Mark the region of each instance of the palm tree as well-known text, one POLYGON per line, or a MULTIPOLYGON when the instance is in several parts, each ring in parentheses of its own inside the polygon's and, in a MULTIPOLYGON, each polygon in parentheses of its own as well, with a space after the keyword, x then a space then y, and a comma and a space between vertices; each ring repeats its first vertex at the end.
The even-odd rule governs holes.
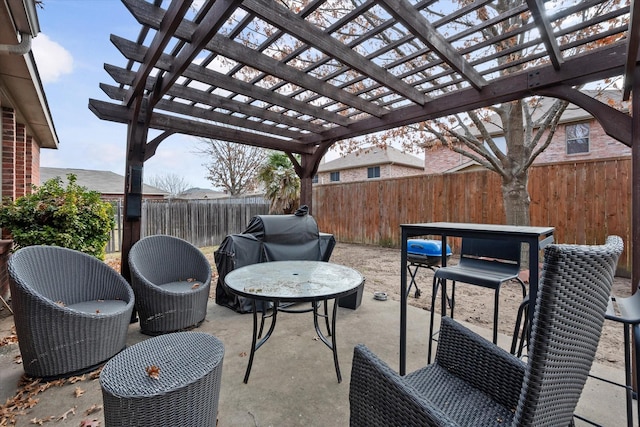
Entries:
POLYGON ((286 154, 279 152, 273 152, 268 157, 266 163, 258 170, 258 180, 263 183, 266 190, 266 196, 271 202, 270 213, 283 213, 288 214, 293 212, 299 204, 300 194, 300 180, 294 169, 293 164, 286 154))

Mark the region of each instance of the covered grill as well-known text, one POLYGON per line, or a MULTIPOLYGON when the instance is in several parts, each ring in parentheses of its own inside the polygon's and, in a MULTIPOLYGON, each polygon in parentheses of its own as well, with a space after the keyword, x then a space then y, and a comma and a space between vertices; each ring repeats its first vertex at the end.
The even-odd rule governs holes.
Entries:
MULTIPOLYGON (((412 287, 415 286, 415 298, 419 298, 421 293, 415 281, 415 277, 419 267, 428 268, 435 272, 434 267, 440 266, 442 255, 442 242, 438 240, 409 239, 407 242, 407 266, 410 276, 410 283, 407 292, 408 296, 412 287)), ((446 253, 447 259, 453 254, 448 244, 446 245, 446 253)))

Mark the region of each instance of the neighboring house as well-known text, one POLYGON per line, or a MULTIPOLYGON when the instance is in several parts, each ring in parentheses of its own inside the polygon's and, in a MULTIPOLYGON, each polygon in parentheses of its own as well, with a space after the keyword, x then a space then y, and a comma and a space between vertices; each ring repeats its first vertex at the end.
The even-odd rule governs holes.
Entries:
MULTIPOLYGON (((31 0, 0 2, 0 128, 1 148, 0 153, 2 182, 0 188, 0 197, 14 199, 24 195, 30 191, 30 184, 39 181, 40 150, 44 148, 54 149, 58 148, 58 139, 36 64, 31 49, 31 41, 40 31, 35 2, 31 0)), ((8 297, 8 276, 6 265, 12 243, 7 234, 3 232, 4 240, 0 240, 0 297, 4 298, 8 297)))
POLYGON ((324 163, 319 166, 317 174, 314 178, 314 184, 326 184, 336 182, 345 182, 364 181, 370 179, 382 179, 414 175, 424 174, 424 161, 417 157, 403 152, 393 147, 382 148, 374 147, 364 148, 340 158, 324 163))
MULTIPOLYGON (((66 168, 58 168, 40 167, 40 176, 41 182, 57 177, 61 177, 63 183, 67 183, 67 174, 74 174, 77 178, 77 184, 90 190, 100 192, 102 200, 120 200, 124 199, 124 184, 125 180, 124 176, 108 171, 78 169, 66 168)), ((170 194, 166 191, 143 183, 143 199, 163 199, 170 194)))
MULTIPOLYGON (((631 148, 606 135, 600 124, 586 111, 570 104, 565 111, 549 146, 535 159, 534 164, 544 164, 575 160, 613 158, 631 156, 631 148)), ((425 172, 429 174, 446 173, 483 168, 473 160, 440 145, 431 147, 425 148, 425 172)), ((620 92, 607 90, 604 94, 600 94, 597 98, 606 103, 620 104, 620 92)), ((487 129, 499 146, 506 147, 500 127, 488 123, 487 129)), ((546 111, 545 105, 550 105, 555 99, 547 98, 543 100, 543 108, 538 110, 546 111)), ((623 111, 627 111, 628 103, 623 103, 623 111)), ((592 91, 591 95, 596 96, 596 92, 592 91)))
POLYGON ((175 199, 189 200, 212 199, 229 198, 229 195, 227 193, 210 189, 198 188, 191 188, 184 191, 173 197, 175 199))

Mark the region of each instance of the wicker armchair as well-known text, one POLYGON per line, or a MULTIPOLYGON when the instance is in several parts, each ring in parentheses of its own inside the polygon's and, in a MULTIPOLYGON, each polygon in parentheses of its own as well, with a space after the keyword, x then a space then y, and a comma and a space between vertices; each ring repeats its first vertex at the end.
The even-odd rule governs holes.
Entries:
POLYGON ((128 329, 134 304, 134 294, 125 279, 113 269, 96 258, 80 252, 64 248, 51 246, 31 246, 20 249, 9 257, 8 267, 15 323, 24 370, 28 376, 49 378, 64 377, 91 370, 115 355, 125 347, 128 329))
POLYGON ((404 377, 398 375, 363 345, 355 347, 350 387, 350 426, 392 425, 397 426, 537 426, 542 425, 567 426, 572 424, 574 410, 579 399, 593 361, 600 336, 618 258, 623 248, 622 239, 612 235, 603 246, 549 245, 545 250, 543 273, 536 304, 527 364, 448 318, 443 317, 435 362, 404 377))
POLYGON ((199 326, 205 320, 210 289, 211 275, 211 265, 202 252, 187 241, 169 235, 153 235, 141 239, 132 246, 129 255, 129 264, 131 272, 131 282, 136 298, 136 308, 140 321, 141 332, 151 336, 188 329, 199 326))

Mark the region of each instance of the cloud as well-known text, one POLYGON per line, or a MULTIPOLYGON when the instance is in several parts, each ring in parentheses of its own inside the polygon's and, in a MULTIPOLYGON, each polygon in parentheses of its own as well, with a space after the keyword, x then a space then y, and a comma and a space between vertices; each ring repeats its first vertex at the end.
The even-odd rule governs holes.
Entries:
POLYGON ((73 70, 74 61, 70 52, 66 50, 63 46, 52 40, 45 34, 40 33, 33 41, 33 52, 38 68, 39 73, 43 83, 51 83, 57 81, 63 74, 70 74, 73 70))

